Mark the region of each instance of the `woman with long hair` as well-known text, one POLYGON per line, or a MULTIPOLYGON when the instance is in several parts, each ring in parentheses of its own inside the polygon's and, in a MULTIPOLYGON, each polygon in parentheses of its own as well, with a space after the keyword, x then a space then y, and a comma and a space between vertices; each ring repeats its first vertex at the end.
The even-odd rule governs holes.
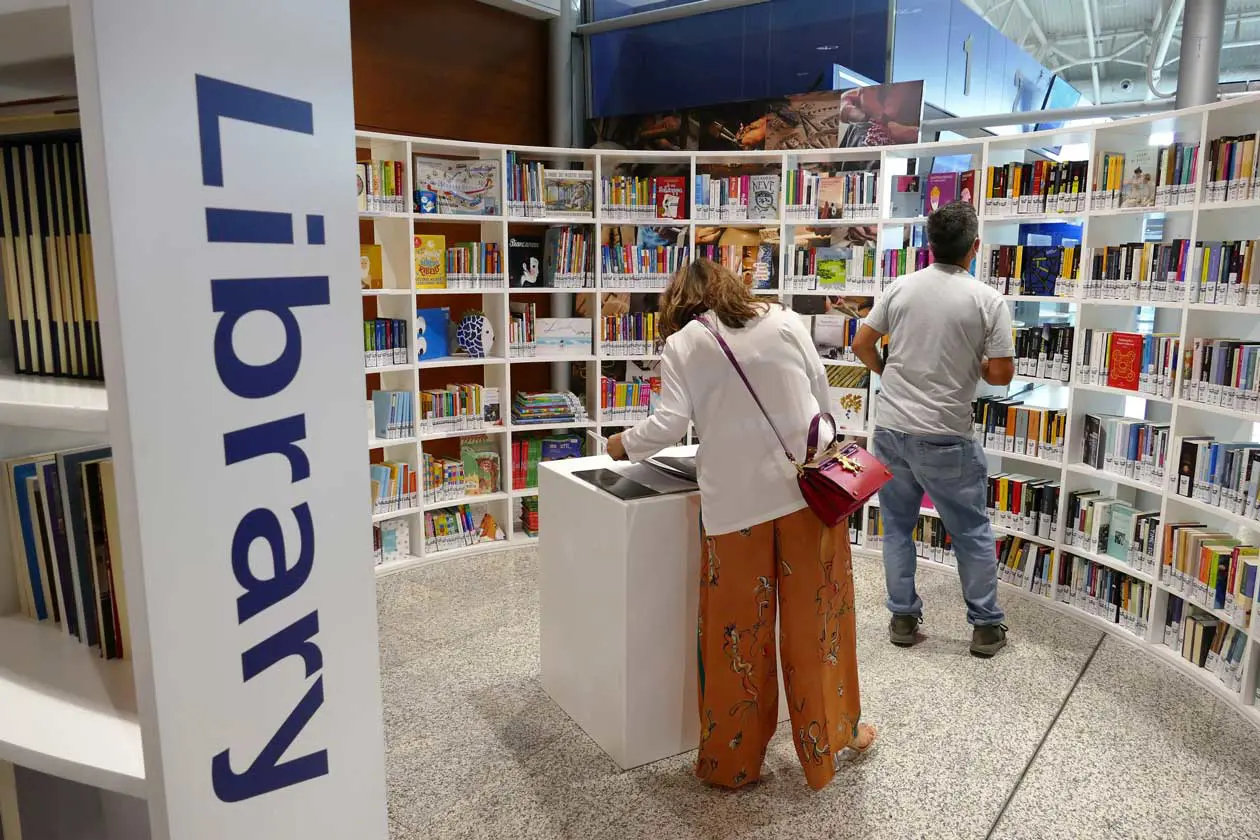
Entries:
POLYGON ((809 423, 829 405, 828 383, 821 360, 800 317, 781 306, 758 300, 736 275, 711 261, 697 260, 678 272, 662 295, 658 327, 664 346, 661 365, 662 391, 658 407, 650 417, 608 442, 611 457, 640 461, 679 441, 693 422, 701 439, 697 458, 702 512, 702 551, 698 632, 700 747, 695 773, 703 780, 732 789, 756 781, 779 718, 775 639, 776 615, 781 629, 778 645, 795 748, 810 787, 821 790, 834 777, 838 760, 864 753, 876 741, 875 727, 861 723, 848 521, 827 528, 806 505, 777 437, 708 327, 715 329, 727 343, 796 460, 805 461, 809 423))

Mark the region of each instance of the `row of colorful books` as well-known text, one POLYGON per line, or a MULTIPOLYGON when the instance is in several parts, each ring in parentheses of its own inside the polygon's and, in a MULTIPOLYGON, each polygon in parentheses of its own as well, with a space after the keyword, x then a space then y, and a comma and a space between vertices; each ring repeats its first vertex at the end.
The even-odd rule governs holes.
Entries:
POLYGON ((498 441, 487 436, 468 436, 459 439, 459 458, 445 458, 427 452, 423 453, 424 499, 426 503, 438 503, 468 496, 491 494, 501 491, 501 462, 498 441))
POLYGON ((639 312, 620 315, 604 316, 602 320, 601 341, 603 355, 607 357, 642 356, 656 353, 657 331, 657 312, 639 312))
MULTIPOLYGON (((494 242, 469 242, 457 243, 447 247, 445 235, 416 234, 414 238, 415 285, 417 289, 471 288, 502 288, 504 264, 499 244, 494 242)), ((380 246, 360 246, 366 248, 380 246)))
MULTIPOLYGON (((1086 277, 1082 279, 1080 289, 1083 297, 1139 301, 1179 301, 1184 299, 1191 263, 1190 241, 1186 239, 1174 239, 1167 242, 1132 242, 1089 249, 1086 260, 1089 270, 1086 277)), ((1073 294, 1072 289, 1060 293, 1073 294)))
POLYGON ((514 302, 509 306, 508 341, 508 354, 510 358, 522 358, 536 355, 537 347, 537 332, 536 303, 514 302))
POLYGON ((1182 361, 1179 335, 1169 333, 1145 334, 1084 328, 1079 337, 1081 352, 1075 375, 1078 382, 1088 385, 1101 385, 1165 398, 1172 397, 1177 370, 1182 361))
POLYGON ((637 176, 615 175, 602 178, 600 195, 601 215, 611 221, 648 221, 656 219, 669 220, 687 219, 688 214, 685 176, 637 176))
POLYGON ((110 447, 89 447, 4 460, 5 491, 8 497, 9 534, 21 614, 40 622, 46 621, 107 659, 128 659, 132 655, 112 456, 110 447))
POLYGON ((609 377, 600 377, 600 414, 601 422, 610 423, 634 423, 646 418, 655 410, 656 404, 659 400, 661 383, 659 377, 652 377, 645 380, 622 382, 609 377))
POLYGON ((1140 572, 1153 576, 1157 573, 1158 565, 1156 546, 1160 523, 1159 510, 1144 511, 1130 502, 1121 500, 1093 487, 1069 492, 1067 497, 1064 541, 1065 545, 1094 554, 1107 556, 1140 572))
POLYGON ((1162 485, 1166 475, 1167 464, 1172 443, 1169 424, 1153 422, 1111 414, 1089 413, 1084 416, 1083 434, 1082 463, 1095 469, 1155 485, 1162 485))
POLYGON ((411 327, 406 319, 386 318, 376 318, 363 321, 364 351, 364 366, 369 369, 409 363, 408 335, 411 327))
POLYGON ((588 419, 585 406, 580 398, 571 391, 561 392, 517 392, 514 396, 512 404, 512 424, 522 426, 567 423, 585 423, 588 419))
POLYGON ((1186 602, 1174 595, 1170 595, 1166 607, 1163 643, 1188 662, 1213 674, 1230 689, 1241 694, 1243 689, 1242 658, 1245 651, 1247 638, 1244 630, 1235 625, 1223 622, 1215 616, 1186 602))
POLYGON ((801 168, 788 170, 785 175, 785 218, 792 220, 833 219, 878 219, 880 211, 878 203, 879 169, 844 172, 830 172, 822 167, 817 171, 801 168))
POLYGON ((1033 162, 1014 162, 1001 166, 990 166, 987 172, 984 207, 986 214, 997 216, 1067 213, 1079 213, 1085 209, 1087 168, 1087 161, 1066 161, 1056 162, 1044 159, 1033 162))
POLYGON ((1013 332, 1016 371, 1017 375, 1057 380, 1066 382, 1070 380, 1073 354, 1076 338, 1076 328, 1070 325, 1046 323, 1038 326, 1015 328, 1013 332))
POLYGON ((687 264, 689 260, 689 250, 688 246, 658 245, 641 245, 606 246, 601 246, 601 259, 602 283, 603 287, 646 288, 663 289, 675 272, 687 264))
POLYGON ((931 173, 925 176, 915 175, 899 175, 893 177, 890 201, 890 218, 895 219, 906 219, 929 215, 944 206, 959 200, 972 204, 974 208, 978 199, 976 170, 970 170, 963 172, 949 172, 931 173))
POLYGON ((773 220, 778 218, 780 177, 776 174, 721 176, 698 174, 695 179, 696 219, 703 221, 716 221, 773 220))
POLYGON ((501 421, 499 389, 476 383, 453 383, 442 389, 421 390, 420 395, 420 414, 418 429, 421 433, 475 432, 499 425, 501 421))
POLYGON ((1115 624, 1143 638, 1147 630, 1153 586, 1130 575, 1091 560, 1070 554, 1064 554, 1059 563, 1057 582, 1058 600, 1115 624))
POLYGON ((1141 148, 1122 153, 1099 150, 1095 160, 1092 209, 1133 208, 1180 205, 1194 202, 1199 158, 1199 144, 1175 142, 1166 146, 1141 148))
POLYGON ((415 407, 414 395, 411 390, 374 390, 371 395, 372 423, 372 437, 377 440, 395 440, 414 436, 416 428, 415 407))
POLYGON ((1217 242, 1195 242, 1195 264, 1198 268, 1189 284, 1189 302, 1234 306, 1260 307, 1260 260, 1256 257, 1260 240, 1217 242))
POLYGON ((406 189, 406 163, 402 161, 382 159, 356 162, 357 184, 357 203, 359 212, 389 212, 406 213, 408 209, 408 199, 406 189))
POLYGON ((1218 441, 1213 436, 1182 436, 1177 440, 1178 465, 1176 482, 1173 492, 1179 496, 1196 500, 1239 516, 1260 520, 1260 443, 1245 441, 1218 441))
POLYGON ((509 151, 507 155, 507 206, 509 215, 515 217, 544 217, 570 219, 593 218, 594 196, 594 173, 590 170, 548 169, 542 161, 523 159, 517 152, 509 151))
POLYGON ((873 285, 877 267, 877 252, 875 246, 850 245, 846 246, 798 246, 794 249, 788 269, 790 275, 784 279, 784 290, 804 291, 815 290, 835 290, 838 294, 850 290, 849 286, 862 285, 863 289, 873 285))
POLYGON ((696 257, 718 263, 742 278, 753 289, 767 289, 774 288, 778 277, 778 254, 776 245, 768 243, 755 245, 726 245, 704 244, 698 245, 696 249, 696 257))
POLYGON ((568 432, 548 435, 533 435, 516 438, 512 440, 512 486, 514 490, 524 490, 538 487, 537 469, 539 462, 582 457, 584 436, 577 433, 568 432))
POLYGON ((370 489, 373 515, 385 514, 411 509, 419 505, 419 490, 416 470, 410 463, 399 461, 383 461, 370 464, 370 489))
POLYGON ((1235 535, 1194 522, 1173 522, 1165 530, 1161 556, 1160 577, 1164 584, 1189 604, 1214 612, 1221 618, 1246 630, 1249 626, 1251 607, 1255 594, 1257 566, 1260 562, 1260 547, 1246 543, 1235 535))
POLYGON ((504 541, 506 537, 497 521, 486 505, 463 504, 424 513, 425 552, 437 552, 462 548, 485 543, 504 541))
POLYGON ((1017 535, 999 535, 996 539, 997 559, 999 580, 1041 596, 1048 596, 1051 589, 1051 572, 1053 564, 1053 548, 1017 535))
POLYGON ((531 496, 520 499, 521 512, 518 523, 522 533, 529 537, 537 537, 539 533, 539 500, 537 496, 531 496))
POLYGON ((1209 160, 1205 198, 1208 202, 1235 201, 1255 198, 1259 159, 1257 152, 1257 141, 1260 136, 1254 133, 1245 135, 1224 136, 1211 140, 1209 144, 1209 160))
POLYGON ((16 373, 103 379, 98 306, 82 149, 78 138, 16 140, 0 142, 0 190, 8 190, 0 204, 0 254, 7 255, 0 276, 3 282, 14 368, 16 373))
POLYGON ((990 517, 994 525, 1044 540, 1054 540, 1056 536, 1061 490, 1059 481, 1003 472, 990 475, 988 480, 987 505, 990 517))
POLYGON ((1018 245, 990 246, 977 260, 980 275, 978 279, 1003 294, 1044 296, 1049 297, 1064 294, 1064 290, 1074 288, 1080 275, 1081 249, 1071 246, 1018 245))
POLYGON ((1260 403, 1260 342, 1229 339, 1195 338, 1188 350, 1183 369, 1182 396, 1189 401, 1243 411, 1257 411, 1260 403))
POLYGON ((500 214, 499 175, 499 160, 449 160, 416 155, 413 160, 413 212, 423 215, 436 214, 482 216, 494 216, 500 214))
POLYGON ((1066 410, 1035 407, 1024 405, 1020 398, 979 397, 973 404, 973 418, 976 434, 985 449, 1058 461, 1062 460, 1064 451, 1064 438, 1067 422, 1066 410))
POLYGON ((934 262, 934 258, 929 247, 925 246, 908 246, 900 248, 884 250, 882 256, 881 274, 884 281, 890 282, 895 278, 926 268, 934 262))

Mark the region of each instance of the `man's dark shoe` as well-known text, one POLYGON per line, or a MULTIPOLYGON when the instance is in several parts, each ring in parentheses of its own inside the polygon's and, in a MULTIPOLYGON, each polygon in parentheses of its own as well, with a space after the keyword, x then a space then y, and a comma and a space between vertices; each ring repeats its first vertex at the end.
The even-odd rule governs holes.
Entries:
POLYGON ((1007 645, 1007 627, 1001 624, 996 625, 974 627, 970 649, 971 655, 982 658, 990 658, 1007 645))
POLYGON ((892 644, 901 647, 910 647, 920 641, 918 633, 920 618, 914 615, 893 615, 889 625, 889 636, 892 644))

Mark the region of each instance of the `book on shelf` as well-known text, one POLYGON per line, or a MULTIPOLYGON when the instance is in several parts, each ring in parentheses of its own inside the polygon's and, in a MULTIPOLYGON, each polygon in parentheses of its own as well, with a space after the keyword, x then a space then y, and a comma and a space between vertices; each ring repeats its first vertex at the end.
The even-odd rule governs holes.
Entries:
POLYGON ((944 206, 957 200, 959 192, 959 173, 955 172, 928 173, 926 180, 925 202, 922 215, 930 215, 944 206))
POLYGON ((508 344, 510 358, 527 358, 537 355, 536 303, 515 301, 509 304, 508 344))
POLYGON ((1254 133, 1246 135, 1224 136, 1213 139, 1209 142, 1209 160, 1205 200, 1211 202, 1246 200, 1254 197, 1260 155, 1257 155, 1257 142, 1260 136, 1254 133))
POLYGON ((446 243, 444 235, 426 235, 418 234, 414 236, 415 284, 417 289, 441 289, 446 287, 446 243))
POLYGON ((495 160, 458 161, 415 155, 413 159, 413 212, 423 215, 431 213, 476 216, 499 216, 499 162, 495 160))
POLYGON ((1087 167, 1087 161, 1062 161, 1039 160, 1032 162, 1014 162, 999 166, 989 166, 984 206, 986 214, 999 217, 1005 216, 1079 213, 1085 209, 1085 182, 1087 167))
POLYGON ((373 515, 387 514, 411 509, 419 505, 419 498, 416 471, 409 463, 397 461, 383 461, 370 464, 370 494, 373 515))
POLYGON ((1256 253, 1260 240, 1237 241, 1197 241, 1194 246, 1194 259, 1192 264, 1198 267, 1197 273, 1188 285, 1190 302, 1195 303, 1240 307, 1260 307, 1260 261, 1256 253))
POLYGON ((509 286, 515 288, 528 288, 543 286, 543 237, 518 235, 512 234, 508 240, 509 278, 509 286))
POLYGON ((550 227, 544 237, 543 285, 558 288, 580 288, 593 286, 592 264, 594 252, 591 233, 586 229, 576 226, 550 227))
POLYGON ((127 614, 112 456, 109 447, 92 447, 4 460, 5 488, 20 613, 36 621, 47 622, 107 659, 129 659, 131 655, 130 627, 127 614))
POLYGON ((369 369, 409 363, 407 339, 408 323, 405 319, 377 318, 363 322, 364 340, 365 368, 369 369))
POLYGON ((924 207, 921 176, 909 175, 898 175, 893 177, 893 187, 890 206, 890 217, 894 219, 904 219, 913 218, 921 215, 924 207))
POLYGON ((485 504, 463 504, 424 513, 425 541, 425 552, 437 552, 462 548, 479 544, 504 541, 506 537, 493 514, 485 504))
POLYGON ((776 288, 778 276, 777 247, 769 242, 755 245, 722 245, 702 244, 697 246, 697 258, 710 260, 723 266, 742 278, 751 289, 769 289, 776 288))
POLYGON ((1080 249, 1072 246, 1025 245, 1002 245, 988 247, 985 252, 977 257, 977 265, 980 271, 978 279, 1003 294, 1053 297, 1071 295, 1078 285, 1080 268, 1080 249))
POLYGON ((445 261, 445 288, 465 289, 472 288, 482 288, 493 289, 502 288, 504 265, 502 251, 498 243, 477 241, 451 244, 446 250, 445 261))
POLYGON ((499 389, 476 383, 449 384, 445 389, 430 389, 419 391, 420 412, 417 426, 420 433, 439 434, 482 430, 500 425, 501 415, 499 389))
POLYGON ((512 444, 513 490, 533 489, 538 486, 537 469, 539 462, 583 457, 583 435, 577 433, 568 432, 542 436, 532 435, 514 438, 512 444))
POLYGON ((1083 420, 1082 463, 1095 469, 1152 484, 1162 484, 1171 447, 1169 424, 1098 413, 1087 413, 1083 420))
POLYGON ((686 245, 612 245, 606 244, 601 246, 602 287, 663 289, 674 274, 688 263, 689 249, 686 245))
POLYGON ((750 176, 749 181, 750 192, 747 213, 749 220, 763 219, 770 220, 778 218, 779 188, 780 180, 777 174, 759 174, 750 176))
POLYGON ((1120 190, 1120 208, 1155 207, 1156 195, 1155 173, 1156 161, 1156 151, 1151 148, 1141 148, 1126 153, 1124 176, 1120 190))
POLYGON ((375 566, 406 560, 411 556, 410 539, 410 525, 406 518, 396 518, 373 524, 373 552, 375 566))
POLYGON ((451 315, 448 307, 429 307, 416 309, 416 344, 417 362, 449 357, 451 353, 451 315))
POLYGON ((1039 595, 1045 596, 1053 551, 1051 547, 1032 542, 1018 535, 999 535, 996 539, 997 560, 999 579, 1019 588, 1031 591, 1039 595))
POLYGON ((1090 250, 1087 259, 1089 270, 1082 286, 1084 297, 1138 301, 1182 301, 1185 296, 1192 255, 1189 239, 1174 239, 1167 242, 1136 242, 1098 247, 1090 250))
POLYGON ((383 160, 357 161, 357 197, 359 212, 375 212, 406 213, 408 208, 405 181, 405 163, 401 161, 383 160))
POLYGON ((512 425, 530 425, 586 422, 588 418, 585 407, 581 399, 571 392, 526 392, 518 391, 514 396, 512 404, 512 425))
POLYGON ((632 424, 644 419, 651 414, 659 400, 660 380, 656 377, 643 381, 620 382, 610 377, 601 377, 600 402, 601 422, 632 424))
POLYGON ((588 318, 553 318, 538 318, 534 320, 535 340, 538 354, 550 356, 590 356, 593 352, 593 321, 588 318))
POLYGON ((540 161, 522 159, 519 153, 509 150, 506 154, 507 166, 505 172, 507 211, 511 217, 541 217, 546 215, 546 206, 544 198, 545 165, 540 161))
POLYGON ((602 320, 601 340, 601 355, 606 358, 613 357, 640 356, 653 355, 656 351, 657 329, 657 314, 653 312, 639 312, 620 315, 604 316, 602 320))
POLYGON ((1140 148, 1123 153, 1099 150, 1096 155, 1093 209, 1139 209, 1158 206, 1169 206, 1194 202, 1199 154, 1198 143, 1175 142, 1165 146, 1140 148))
POLYGON ((987 505, 990 517, 995 525, 1031 536, 1049 540, 1055 540, 1061 493, 1061 486, 1057 481, 1004 472, 990 475, 988 480, 987 505))
POLYGON ((468 495, 480 495, 499 492, 502 488, 501 477, 501 460, 498 440, 482 435, 464 437, 460 439, 460 458, 467 487, 466 491, 468 495))
POLYGON ((531 496, 520 499, 521 512, 518 524, 522 532, 529 537, 537 537, 539 533, 539 501, 537 496, 531 496))
POLYGON ((1079 556, 1065 554, 1059 562, 1058 586, 1059 600, 1112 623, 1140 637, 1145 636, 1153 590, 1151 585, 1122 572, 1079 556))
POLYGON ((829 409, 841 429, 856 430, 864 429, 868 418, 870 396, 870 373, 863 365, 827 365, 825 371, 827 376, 830 401, 829 409))
POLYGON ((860 318, 842 314, 801 315, 810 333, 815 347, 821 359, 825 361, 847 362, 854 365, 861 365, 853 351, 853 343, 861 322, 860 318))
POLYGON ((975 432, 985 449, 1058 461, 1063 458, 1067 416, 1066 411, 1025 405, 1017 398, 978 397, 973 404, 973 419, 975 432))
POLYGON ((590 170, 559 170, 547 169, 544 174, 543 180, 544 198, 544 212, 547 217, 567 219, 587 219, 593 217, 594 173, 590 170))
POLYGON ((1242 659, 1246 645, 1246 630, 1221 620, 1174 595, 1170 595, 1166 604, 1163 634, 1163 643, 1188 662, 1216 676, 1225 686, 1241 694, 1242 690, 1242 659))
POLYGON ((1012 331, 1015 350, 1016 375, 1059 380, 1065 382, 1071 378, 1071 363, 1076 336, 1076 327, 1064 324, 1043 324, 1039 326, 1017 328, 1012 331))
POLYGON ((882 285, 885 289, 894 279, 926 268, 934 262, 930 248, 926 246, 907 246, 902 248, 884 249, 882 256, 882 285))
POLYGON ((1257 494, 1260 488, 1260 443, 1244 441, 1228 442, 1219 441, 1210 436, 1181 436, 1176 440, 1177 468, 1176 495, 1198 501, 1250 519, 1260 519, 1260 512, 1257 508, 1257 494))
POLYGON ((612 221, 681 220, 687 218, 686 176, 642 176, 614 175, 601 179, 601 214, 612 221))
POLYGON ((1143 334, 1102 330, 1087 328, 1082 331, 1080 365, 1074 372, 1078 381, 1087 385, 1102 385, 1160 397, 1172 397, 1177 368, 1180 363, 1180 338, 1175 334, 1143 334))
POLYGON ((1182 385, 1182 397, 1188 401, 1243 411, 1256 411, 1260 394, 1260 343, 1233 339, 1194 338, 1183 360, 1182 385))
MULTIPOLYGON (((78 139, 29 137, 0 141, 0 201, 0 255, 0 276, 3 280, 14 368, 17 373, 103 379, 98 304, 96 292, 91 230, 81 144, 78 139)), ((213 233, 215 218, 207 219, 213 233)))
POLYGON ((833 265, 827 269, 829 287, 839 293, 874 294, 876 290, 877 251, 874 245, 820 246, 797 245, 788 264, 788 274, 783 281, 783 291, 815 291, 820 289, 819 261, 823 259, 833 262, 843 260, 844 266, 839 270, 833 265))
POLYGON ((809 221, 815 219, 877 219, 879 214, 878 197, 879 171, 875 170, 843 172, 828 172, 825 167, 819 167, 818 171, 803 169, 789 169, 785 178, 786 205, 785 216, 790 219, 809 221))
POLYGON ((360 245, 361 253, 360 257, 361 289, 383 289, 383 275, 382 248, 379 244, 360 245))
POLYGON ((371 393, 372 416, 373 420, 372 435, 375 440, 395 440, 415 436, 414 394, 409 390, 376 390, 371 393))
POLYGON ((718 176, 698 174, 695 183, 696 209, 697 219, 704 221, 739 221, 763 219, 769 220, 778 218, 779 178, 777 174, 718 176))

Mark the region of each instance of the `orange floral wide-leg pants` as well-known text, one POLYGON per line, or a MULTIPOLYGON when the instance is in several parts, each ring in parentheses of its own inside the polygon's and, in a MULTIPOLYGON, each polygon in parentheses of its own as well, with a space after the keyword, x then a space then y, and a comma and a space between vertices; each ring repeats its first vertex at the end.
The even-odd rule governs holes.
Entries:
POLYGON ((703 535, 698 629, 700 745, 695 772, 700 779, 725 787, 738 787, 759 780, 766 749, 777 727, 778 693, 775 635, 777 613, 780 627, 779 647, 795 748, 810 787, 823 789, 835 775, 835 758, 855 737, 860 715, 851 557, 847 520, 829 529, 808 508, 744 530, 716 536, 703 535))

